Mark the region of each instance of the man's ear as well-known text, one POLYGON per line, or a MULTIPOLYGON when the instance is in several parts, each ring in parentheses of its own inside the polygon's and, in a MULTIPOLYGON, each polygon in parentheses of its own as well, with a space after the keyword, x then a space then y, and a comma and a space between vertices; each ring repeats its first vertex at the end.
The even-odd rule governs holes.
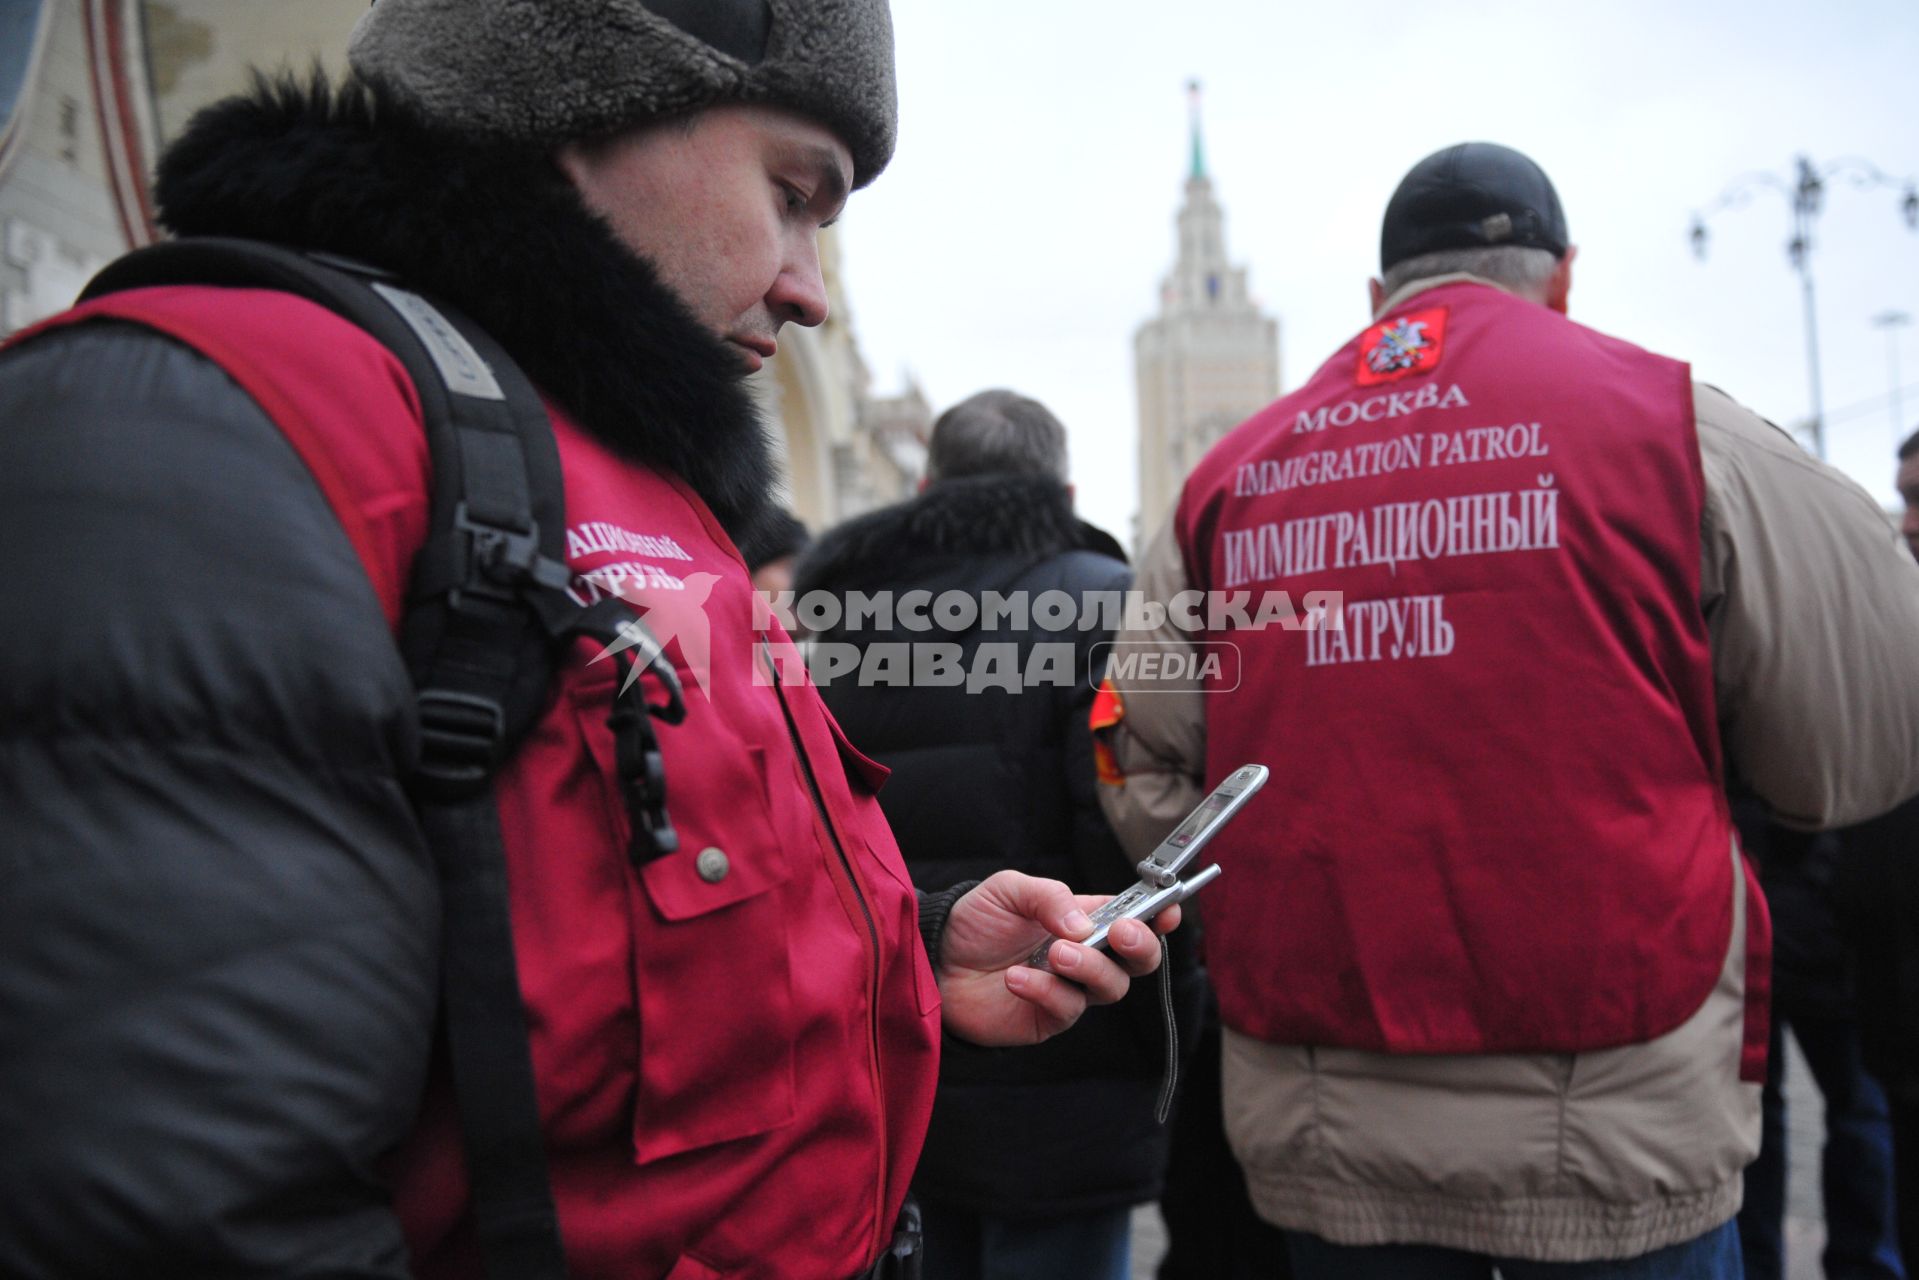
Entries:
POLYGON ((1387 297, 1385 288, 1382 281, 1377 278, 1370 278, 1368 282, 1368 291, 1371 313, 1376 319, 1380 314, 1387 297))
POLYGON ((1568 313, 1568 301, 1572 283, 1572 270, 1577 251, 1577 246, 1569 246, 1559 260, 1547 284, 1546 306, 1562 315, 1568 313))

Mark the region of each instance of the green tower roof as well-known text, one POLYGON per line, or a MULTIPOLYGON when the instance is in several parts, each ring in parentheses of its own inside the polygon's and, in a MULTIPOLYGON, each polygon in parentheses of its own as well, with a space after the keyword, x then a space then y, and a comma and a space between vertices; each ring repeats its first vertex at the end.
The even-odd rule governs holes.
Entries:
POLYGON ((1197 180, 1207 178, 1201 130, 1200 109, 1201 84, 1198 79, 1191 79, 1188 83, 1191 125, 1191 157, 1190 178, 1197 180))

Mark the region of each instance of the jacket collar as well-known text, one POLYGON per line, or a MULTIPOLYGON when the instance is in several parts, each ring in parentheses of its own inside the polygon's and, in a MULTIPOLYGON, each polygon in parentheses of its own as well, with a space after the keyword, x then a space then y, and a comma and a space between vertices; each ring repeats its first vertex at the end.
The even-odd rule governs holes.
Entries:
POLYGON ((1513 292, 1498 283, 1464 272, 1454 272, 1407 282, 1385 300, 1375 315, 1376 320, 1403 305, 1417 295, 1440 288, 1456 284, 1474 284, 1509 293, 1513 292))
POLYGON ((849 586, 878 581, 929 557, 1044 557, 1078 549, 1091 550, 1124 561, 1124 552, 1110 536, 1074 516, 1068 487, 1049 477, 1011 474, 968 477, 934 483, 913 499, 856 518, 825 534, 803 560, 796 576, 796 589, 849 586))
POLYGON ((738 356, 703 329, 647 263, 626 249, 582 203, 545 152, 477 143, 422 130, 383 108, 365 88, 351 81, 336 90, 317 76, 309 83, 259 80, 251 93, 222 101, 200 114, 162 159, 155 189, 163 221, 175 234, 241 236, 349 256, 395 272, 413 287, 462 309, 504 346, 541 390, 616 454, 685 479, 736 537, 764 506, 773 473, 766 434, 743 382, 738 356))

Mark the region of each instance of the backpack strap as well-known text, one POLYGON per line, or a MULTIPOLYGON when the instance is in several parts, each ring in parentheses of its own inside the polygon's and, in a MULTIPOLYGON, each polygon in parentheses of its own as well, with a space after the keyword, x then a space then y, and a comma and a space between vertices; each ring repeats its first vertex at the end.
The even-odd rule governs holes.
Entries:
POLYGON ((184 284, 273 289, 300 296, 343 317, 386 346, 405 367, 420 398, 432 465, 429 532, 413 564, 399 641, 415 683, 420 729, 419 757, 409 782, 421 826, 439 869, 442 895, 442 989, 449 1056, 471 1187, 471 1213, 489 1280, 565 1280, 565 1262, 546 1164, 524 1009, 513 948, 503 844, 492 778, 543 711, 561 654, 578 637, 597 638, 630 676, 635 665, 657 678, 659 699, 616 698, 612 715, 618 767, 633 820, 635 861, 672 853, 679 843, 665 812, 664 774, 652 718, 678 723, 684 714, 679 683, 660 646, 623 601, 611 596, 583 608, 568 594, 572 576, 564 560, 565 502, 561 468, 550 419, 536 390, 497 342, 461 314, 406 288, 392 274, 349 260, 244 240, 206 237, 165 242, 128 254, 94 277, 81 299, 138 288, 184 284))

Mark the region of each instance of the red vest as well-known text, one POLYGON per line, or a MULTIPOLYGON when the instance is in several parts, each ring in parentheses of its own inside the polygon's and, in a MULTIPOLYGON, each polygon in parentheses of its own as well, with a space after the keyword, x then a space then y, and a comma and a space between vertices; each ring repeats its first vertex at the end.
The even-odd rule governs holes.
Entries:
MULTIPOLYGON (((1563 1052, 1642 1042, 1675 1027, 1703 1004, 1723 966, 1731 931, 1733 835, 1722 783, 1707 632, 1699 605, 1703 487, 1687 369, 1487 286, 1460 283, 1422 292, 1365 330, 1296 391, 1241 426, 1210 453, 1187 482, 1176 519, 1192 583, 1226 592, 1343 593, 1339 628, 1227 627, 1197 638, 1236 644, 1240 654, 1208 682, 1208 785, 1247 761, 1270 765, 1272 781, 1213 846, 1227 874, 1205 904, 1210 964, 1228 1025, 1264 1040, 1410 1053, 1563 1052)), ((1763 952, 1765 928, 1755 889, 1751 937, 1763 952)))
MULTIPOLYGON (((498 782, 515 939, 555 1193, 574 1277, 837 1277, 863 1269, 889 1237, 925 1132, 936 1076, 940 999, 919 937, 912 885, 874 796, 885 773, 844 742, 778 624, 767 623, 786 685, 766 679, 751 586, 737 552, 700 499, 676 479, 621 461, 554 410, 567 494, 568 554, 580 596, 615 591, 642 607, 680 669, 689 713, 680 727, 658 726, 680 852, 634 870, 606 720, 616 672, 584 641, 558 679, 552 705, 498 782), (711 884, 695 868, 706 848, 727 854, 728 873, 711 884), (822 822, 806 773, 817 778, 822 822)), ((428 462, 416 398, 396 360, 360 331, 298 299, 271 293, 162 288, 108 297, 61 321, 109 316, 145 324, 196 348, 224 367, 276 421, 332 503, 390 622, 398 622, 410 561, 425 536, 428 462)), ((421 1276, 475 1276, 456 1121, 442 1076, 394 1169, 397 1202, 421 1276)))

